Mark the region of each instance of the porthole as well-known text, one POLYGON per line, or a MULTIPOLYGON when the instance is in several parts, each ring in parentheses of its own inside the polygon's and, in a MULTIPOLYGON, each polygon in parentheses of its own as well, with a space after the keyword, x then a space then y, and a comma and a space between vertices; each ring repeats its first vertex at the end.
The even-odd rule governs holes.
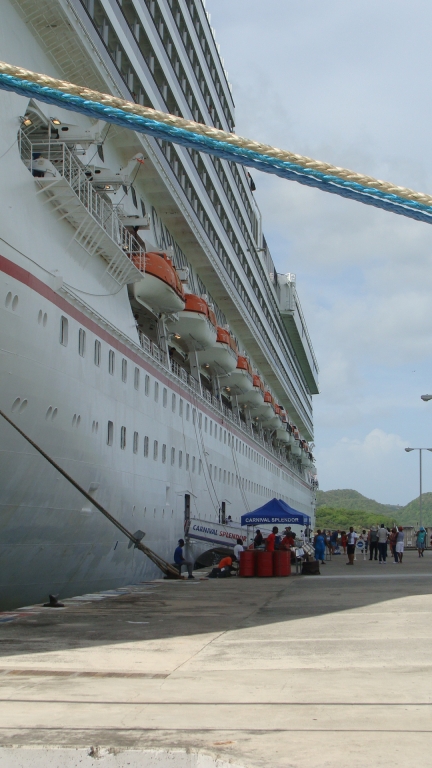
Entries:
POLYGON ((48 420, 50 418, 53 411, 53 410, 52 406, 49 406, 46 412, 46 414, 45 418, 48 420))
POLYGON ((19 413, 21 413, 24 411, 28 404, 28 400, 26 399, 24 399, 21 403, 19 407, 19 413))
POLYGON ((77 417, 76 424, 77 428, 80 424, 81 420, 81 416, 79 415, 77 417))
POLYGON ((16 294, 13 298, 12 303, 12 310, 14 311, 17 309, 19 300, 17 295, 16 294))
POLYGON ((43 314, 42 310, 39 310, 38 317, 38 324, 42 324, 43 314))
POLYGON ((77 416, 75 413, 73 416, 72 423, 73 428, 76 424, 77 420, 77 416))
POLYGON ((6 297, 5 304, 6 308, 9 308, 10 305, 12 300, 12 293, 10 292, 8 292, 6 297))
POLYGON ((43 316, 43 322, 42 320, 43 327, 46 327, 47 323, 47 313, 44 313, 43 316))
POLYGON ((21 400, 19 397, 15 399, 12 405, 12 412, 15 412, 18 408, 20 404, 21 400))

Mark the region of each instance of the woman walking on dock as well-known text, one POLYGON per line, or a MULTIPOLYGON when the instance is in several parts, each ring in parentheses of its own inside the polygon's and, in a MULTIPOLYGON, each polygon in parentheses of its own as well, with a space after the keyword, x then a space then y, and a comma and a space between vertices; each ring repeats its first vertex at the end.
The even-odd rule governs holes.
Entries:
POLYGON ((424 557, 424 551, 426 547, 426 531, 424 527, 420 527, 419 531, 417 532, 416 545, 419 557, 424 557))

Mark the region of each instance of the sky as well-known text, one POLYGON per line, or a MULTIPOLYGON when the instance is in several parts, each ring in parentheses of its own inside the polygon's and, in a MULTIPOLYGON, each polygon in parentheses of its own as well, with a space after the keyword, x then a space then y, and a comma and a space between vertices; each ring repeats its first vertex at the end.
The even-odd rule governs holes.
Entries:
MULTIPOLYGON (((420 394, 432 392, 432 226, 254 171, 257 201, 263 215, 263 228, 278 271, 297 274, 297 288, 320 368, 320 394, 314 398, 315 448, 320 489, 352 488, 383 503, 404 505, 419 494, 418 452, 404 453, 405 446, 432 448, 432 404, 421 401, 420 394)), ((233 90, 236 107, 236 133, 244 136, 427 193, 432 193, 432 103, 430 97, 432 3, 424 0, 266 0, 206 0, 233 90)), ((432 452, 423 454, 423 491, 432 491, 432 452)))

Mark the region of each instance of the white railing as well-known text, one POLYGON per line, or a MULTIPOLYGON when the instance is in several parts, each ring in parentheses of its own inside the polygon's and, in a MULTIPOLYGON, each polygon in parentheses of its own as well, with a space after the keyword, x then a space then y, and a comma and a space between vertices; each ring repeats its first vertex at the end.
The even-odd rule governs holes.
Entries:
POLYGON ((87 212, 119 249, 123 251, 140 271, 145 271, 145 253, 135 237, 131 234, 121 222, 113 205, 104 198, 95 188, 89 179, 90 172, 71 151, 65 143, 56 140, 31 142, 27 136, 20 129, 18 137, 19 150, 21 158, 31 173, 38 170, 34 155, 39 155, 51 163, 57 175, 50 176, 53 192, 57 178, 64 178, 87 212))

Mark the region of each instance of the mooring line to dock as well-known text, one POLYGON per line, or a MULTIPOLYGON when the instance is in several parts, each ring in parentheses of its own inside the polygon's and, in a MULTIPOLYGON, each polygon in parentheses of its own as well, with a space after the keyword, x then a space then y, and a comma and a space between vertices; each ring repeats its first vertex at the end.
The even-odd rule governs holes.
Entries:
POLYGON ((145 554, 167 577, 174 579, 181 579, 179 571, 145 545, 120 522, 87 492, 56 462, 0 409, 0 416, 7 422, 74 487, 119 530, 133 543, 135 547, 145 554))
POLYGON ((0 89, 7 90, 76 112, 144 134, 224 159, 331 193, 421 221, 432 223, 432 196, 422 193, 321 161, 274 147, 210 126, 167 113, 113 96, 0 61, 0 89))

